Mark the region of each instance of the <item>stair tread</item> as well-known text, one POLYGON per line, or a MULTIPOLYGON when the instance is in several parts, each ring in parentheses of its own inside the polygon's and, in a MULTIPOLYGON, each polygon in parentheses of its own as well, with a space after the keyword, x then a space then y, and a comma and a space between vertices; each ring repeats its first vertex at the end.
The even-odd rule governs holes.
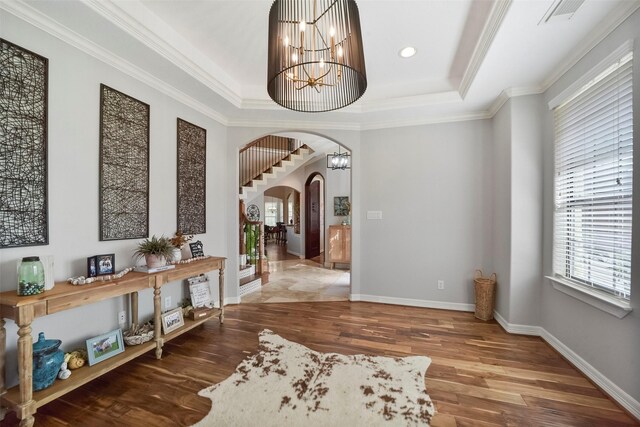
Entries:
POLYGON ((257 274, 253 274, 255 275, 248 276, 244 278, 240 279, 240 286, 246 285, 257 280, 261 279, 261 276, 257 274))

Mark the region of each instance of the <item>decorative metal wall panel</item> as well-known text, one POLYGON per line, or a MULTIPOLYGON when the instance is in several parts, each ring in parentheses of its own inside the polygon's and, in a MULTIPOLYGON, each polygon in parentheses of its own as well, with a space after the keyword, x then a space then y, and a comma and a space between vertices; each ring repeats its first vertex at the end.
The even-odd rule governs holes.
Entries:
POLYGON ((178 117, 177 125, 177 230, 185 234, 200 234, 206 232, 206 130, 183 120, 178 117))
POLYGON ((148 237, 149 175, 149 105, 102 84, 101 88, 100 127, 100 240, 134 239, 148 237))
POLYGON ((47 157, 48 60, 45 58, 0 38, 0 248, 39 245, 48 245, 47 157))

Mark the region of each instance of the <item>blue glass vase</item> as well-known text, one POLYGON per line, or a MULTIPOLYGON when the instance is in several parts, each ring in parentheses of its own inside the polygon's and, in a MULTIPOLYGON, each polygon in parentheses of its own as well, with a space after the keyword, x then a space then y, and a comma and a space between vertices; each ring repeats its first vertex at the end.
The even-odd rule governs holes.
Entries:
POLYGON ((53 384, 64 360, 64 353, 59 348, 61 344, 61 340, 46 340, 43 332, 40 332, 38 341, 33 344, 33 390, 36 391, 47 388, 53 384))

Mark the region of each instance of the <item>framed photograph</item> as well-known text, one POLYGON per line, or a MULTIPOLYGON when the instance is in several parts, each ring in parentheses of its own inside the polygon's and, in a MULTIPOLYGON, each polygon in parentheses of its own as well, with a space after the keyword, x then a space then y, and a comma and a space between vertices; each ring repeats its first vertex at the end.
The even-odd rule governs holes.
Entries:
POLYGON ((189 245, 191 253, 192 258, 197 257, 204 257, 203 244, 201 241, 197 241, 193 243, 189 243, 189 245))
POLYGON ((97 275, 104 275, 115 274, 115 254, 105 254, 103 255, 99 255, 95 256, 96 259, 97 275))
POLYGON ((197 283, 190 283, 189 286, 190 293, 192 306, 195 308, 207 307, 208 308, 212 307, 212 299, 208 280, 197 283))
POLYGON ((169 311, 162 314, 162 325, 163 333, 167 334, 185 325, 183 317, 182 308, 179 307, 169 311))
POLYGON ((90 366, 103 361, 107 359, 123 352, 124 350, 124 346, 122 332, 119 328, 115 330, 102 335, 86 340, 86 345, 88 356, 88 361, 90 366))
POLYGON ((93 256, 87 258, 87 277, 96 277, 97 275, 97 267, 96 258, 97 257, 93 256))
POLYGON ((334 197, 334 216, 345 216, 349 215, 350 211, 349 197, 345 196, 334 197))

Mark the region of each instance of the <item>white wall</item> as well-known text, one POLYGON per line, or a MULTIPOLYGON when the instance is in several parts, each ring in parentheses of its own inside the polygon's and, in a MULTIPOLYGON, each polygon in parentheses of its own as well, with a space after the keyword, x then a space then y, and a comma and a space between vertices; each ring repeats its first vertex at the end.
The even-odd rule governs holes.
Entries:
POLYGON ((400 298, 410 303, 443 306, 470 310, 474 301, 473 274, 476 268, 493 271, 492 253, 493 175, 491 124, 488 120, 473 121, 362 132, 362 176, 361 209, 354 214, 354 219, 363 223, 360 235, 363 261, 361 295, 400 298), (382 211, 383 220, 366 220, 366 211, 382 211), (445 280, 445 290, 437 290, 437 280, 445 280))
MULTIPOLYGON (((225 255, 229 209, 224 194, 227 183, 225 160, 227 155, 226 129, 215 122, 86 54, 79 51, 1 10, 2 37, 49 59, 49 127, 48 138, 49 170, 49 245, 0 250, 0 291, 16 289, 16 262, 24 256, 51 254, 55 256, 55 279, 59 281, 86 273, 86 257, 97 254, 115 253, 117 270, 132 265, 132 256, 137 240, 99 242, 98 193, 99 108, 99 87, 102 83, 150 104, 150 234, 172 235, 176 228, 176 117, 182 118, 207 129, 207 233, 198 236, 208 254, 225 255)), ((125 297, 120 297, 34 320, 32 336, 43 330, 49 338, 61 339, 65 350, 84 345, 84 340, 117 328, 117 312, 127 307, 125 297)), ((16 347, 17 329, 13 321, 7 321, 7 382, 12 385, 16 380, 16 347)), ((142 319, 150 318, 152 311, 152 292, 146 291, 140 293, 140 314, 142 319)), ((163 296, 171 294, 174 307, 182 298, 183 286, 177 282, 163 288, 163 296)))
MULTIPOLYGON (((631 304, 634 310, 623 319, 619 319, 578 300, 555 290, 545 278, 541 282, 541 326, 589 364, 635 400, 636 413, 640 413, 640 370, 638 361, 640 353, 640 174, 640 47, 638 42, 640 35, 640 12, 636 12, 581 60, 544 94, 545 103, 554 98, 627 40, 635 38, 634 57, 634 190, 631 304)), ((553 191, 553 118, 547 107, 543 117, 544 162, 543 255, 544 275, 552 274, 553 191)))

